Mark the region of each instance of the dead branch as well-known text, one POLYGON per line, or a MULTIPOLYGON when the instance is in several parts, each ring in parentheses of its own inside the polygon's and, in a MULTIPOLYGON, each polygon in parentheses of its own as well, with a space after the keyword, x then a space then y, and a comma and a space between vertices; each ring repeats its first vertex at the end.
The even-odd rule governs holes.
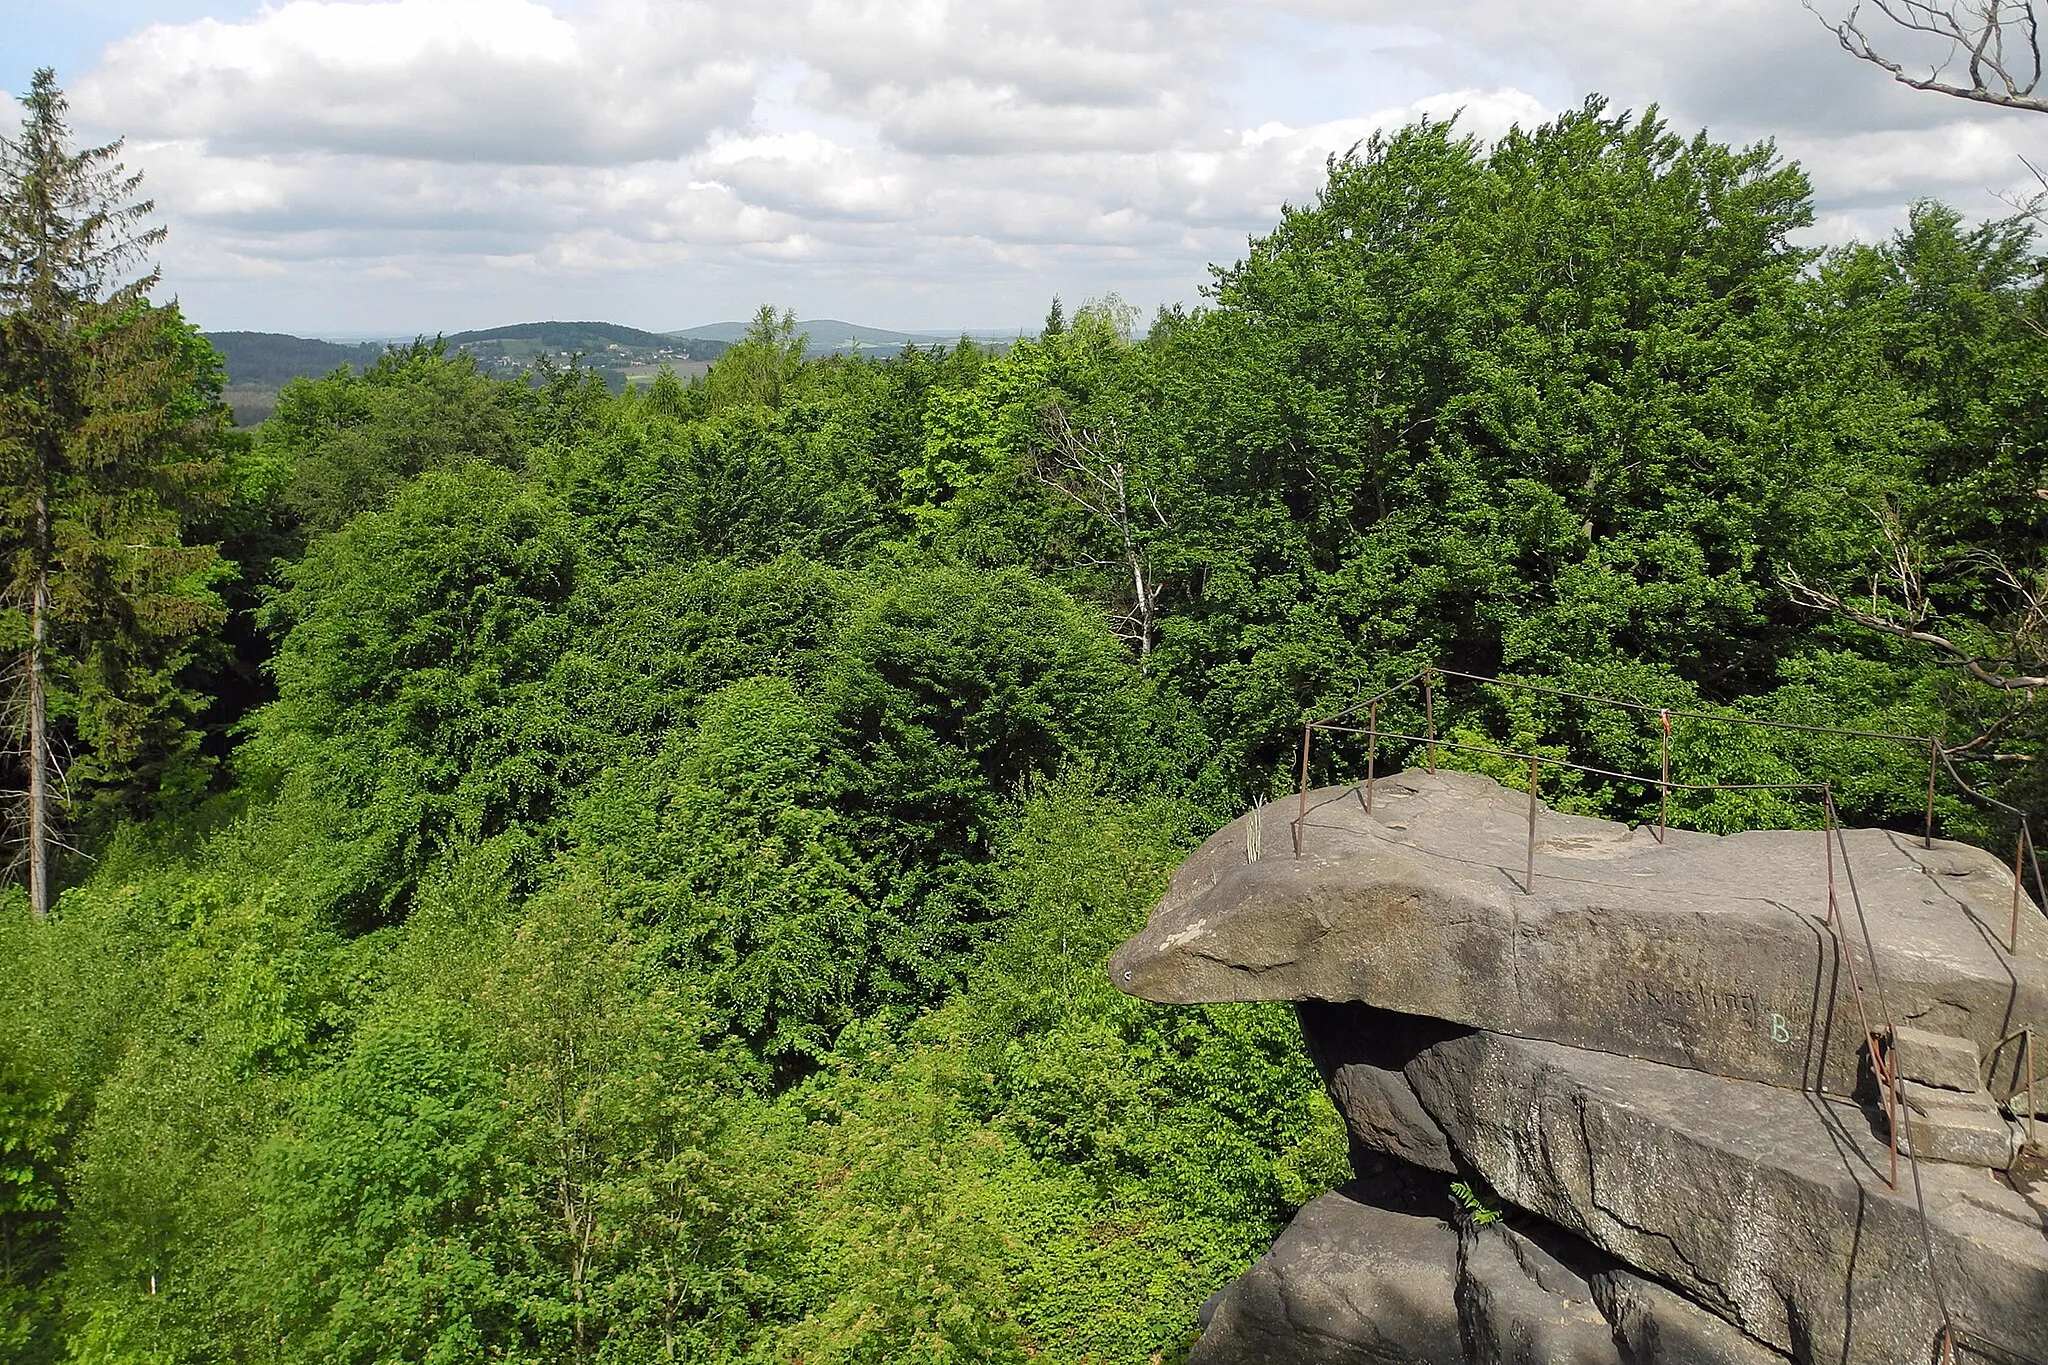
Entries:
POLYGON ((1938 627, 1926 587, 1922 558, 1890 507, 1873 508, 1886 542, 1882 567, 1871 574, 1867 606, 1850 601, 1837 592, 1808 583, 1788 567, 1780 578, 1792 600, 1804 606, 1825 611, 1873 630, 1930 647, 1946 663, 1959 667, 1981 683, 2014 693, 2048 687, 2048 673, 2037 671, 2048 658, 2048 582, 2024 579, 1999 556, 1983 550, 1958 556, 1955 563, 1988 572, 2010 595, 2017 609, 2000 653, 1992 654, 1972 650, 1938 627))
POLYGON ((1887 54, 1861 25, 1865 3, 1856 4, 1839 20, 1822 13, 1811 0, 1802 0, 1830 30, 1846 53, 1888 72, 1894 80, 1908 87, 2001 107, 2048 113, 2048 98, 2038 93, 2044 72, 2036 0, 1867 0, 1868 6, 1901 33, 1935 39, 1948 47, 1941 61, 1909 69, 1905 61, 1887 54), (1948 74, 1959 60, 1967 83, 1948 74))

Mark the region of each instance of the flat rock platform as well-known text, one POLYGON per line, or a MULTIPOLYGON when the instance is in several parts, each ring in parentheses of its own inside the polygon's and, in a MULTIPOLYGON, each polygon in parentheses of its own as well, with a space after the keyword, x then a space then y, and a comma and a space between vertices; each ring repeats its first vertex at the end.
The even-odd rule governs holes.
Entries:
POLYGON ((1971 846, 1881 830, 1847 829, 1832 859, 1820 830, 1710 834, 1629 826, 1537 808, 1533 887, 1524 887, 1529 797, 1477 775, 1411 770, 1377 779, 1370 814, 1356 786, 1311 792, 1298 857, 1293 846, 1294 801, 1274 803, 1222 829, 1184 863, 1146 927, 1111 958, 1111 976, 1125 992, 1163 1003, 1274 1000, 1354 1001, 1494 1031, 1798 1089, 1854 1093, 1868 1028, 1882 1032, 1881 1002, 1897 1024, 1974 1042, 1986 1066, 1985 1085, 2004 1094, 2019 1081, 2018 1048, 2000 1043, 2026 1023, 2048 1034, 2048 924, 2031 900, 2021 897, 2017 951, 2008 951, 2014 896, 2010 866, 1971 846), (1861 1009, 1828 919, 1830 863, 1837 907, 1863 994, 1861 1009))

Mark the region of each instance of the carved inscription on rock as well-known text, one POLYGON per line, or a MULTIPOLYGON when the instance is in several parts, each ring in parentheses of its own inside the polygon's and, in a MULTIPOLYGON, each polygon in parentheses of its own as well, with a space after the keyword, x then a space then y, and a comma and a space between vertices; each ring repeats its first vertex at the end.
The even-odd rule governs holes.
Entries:
POLYGON ((1634 1009, 1659 1020, 1692 1028, 1727 1031, 1730 1026, 1749 1027, 1768 1032, 1772 1042, 1786 1044, 1793 1040, 1788 1014, 1773 1007, 1750 986, 1707 982, 1647 982, 1630 980, 1624 983, 1624 996, 1634 1009))

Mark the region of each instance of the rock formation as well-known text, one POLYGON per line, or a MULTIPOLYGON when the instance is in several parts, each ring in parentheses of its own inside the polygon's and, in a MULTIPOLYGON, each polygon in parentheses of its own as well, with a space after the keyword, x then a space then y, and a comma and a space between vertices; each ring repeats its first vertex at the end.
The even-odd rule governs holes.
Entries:
POLYGON ((2048 1029, 2048 922, 2023 898, 2015 946, 2011 871, 1980 849, 1875 830, 1844 830, 1830 853, 1822 832, 1664 833, 1536 809, 1532 856, 1529 797, 1470 774, 1406 772, 1373 785, 1313 792, 1296 856, 1293 802, 1266 808, 1221 831, 1186 862, 1146 927, 1111 958, 1122 989, 1155 1001, 1296 1000, 1307 1047, 1349 1129, 1358 1179, 1306 1206, 1269 1254, 1209 1305, 1191 1365, 1251 1362, 1819 1362, 1878 1365, 1934 1361, 1946 1341, 1959 1358, 2048 1363, 2048 1192, 2039 1151, 2026 1145, 2026 1028, 2048 1029), (1888 1071, 1901 1102, 1883 1102, 1888 1071), (1891 1113, 1899 1122, 1896 1188, 1891 1113))

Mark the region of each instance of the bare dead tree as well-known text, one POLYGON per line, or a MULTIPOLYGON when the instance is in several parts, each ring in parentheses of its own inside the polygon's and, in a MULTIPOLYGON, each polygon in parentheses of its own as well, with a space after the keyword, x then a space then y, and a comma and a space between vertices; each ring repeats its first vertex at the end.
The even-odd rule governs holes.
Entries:
POLYGON ((1881 564, 1871 573, 1867 593, 1853 598, 1808 583, 1788 567, 1781 579, 1793 601, 1892 636, 1929 647, 1937 657, 1981 683, 2011 693, 2030 693, 2048 686, 2048 576, 2026 577, 1990 551, 1974 550, 1955 557, 1954 566, 1981 571, 2006 594, 2011 610, 2005 625, 1972 641, 1941 625, 1927 589, 1925 554, 1912 543, 1895 511, 1883 506, 1875 509, 1886 546, 1881 564))
MULTIPOLYGON (((72 754, 64 736, 47 724, 47 690, 38 683, 42 662, 33 648, 10 658, 0 668, 0 744, 0 762, 23 773, 24 787, 0 790, 0 846, 11 850, 0 866, 0 880, 27 874, 32 898, 49 894, 49 859, 58 852, 84 856, 53 817, 53 810, 67 806, 71 799, 68 776, 72 754)), ((18 606, 9 595, 0 595, 0 609, 18 606)))
POLYGON ((1099 428, 1077 427, 1062 405, 1049 406, 1042 419, 1046 442, 1033 451, 1031 470, 1033 477, 1091 515, 1109 531, 1121 549, 1122 568, 1131 576, 1131 610, 1112 619, 1113 629, 1145 659, 1154 647, 1161 586, 1152 568, 1146 545, 1149 528, 1164 529, 1168 524, 1155 488, 1135 470, 1123 431, 1112 417, 1099 428))
POLYGON ((1854 5, 1839 19, 1821 11, 1812 0, 1803 0, 1850 55, 1887 71, 1895 81, 1912 88, 2007 108, 2048 113, 2048 97, 2041 93, 2043 66, 2040 19, 2035 0, 1870 0, 1854 5), (1908 44, 1929 40, 1944 50, 1936 60, 1910 61, 1869 34, 1862 24, 1865 10, 1873 11, 1893 29, 1893 38, 1908 44))

